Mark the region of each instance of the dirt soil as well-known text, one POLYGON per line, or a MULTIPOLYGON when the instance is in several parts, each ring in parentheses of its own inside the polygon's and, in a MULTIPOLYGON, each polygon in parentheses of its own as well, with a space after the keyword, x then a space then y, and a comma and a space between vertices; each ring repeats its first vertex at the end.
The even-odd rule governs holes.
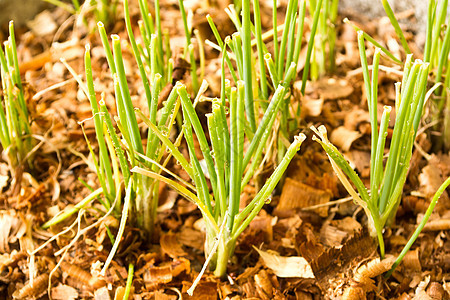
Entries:
MULTIPOLYGON (((411 236, 439 185, 450 175, 450 153, 435 148, 434 142, 439 134, 430 123, 427 108, 416 142, 408 177, 395 221, 384 231, 387 259, 380 262, 376 243, 367 232, 367 219, 362 209, 354 204, 335 175, 324 151, 311 137, 310 125, 326 125, 332 142, 342 151, 365 183, 369 184, 370 127, 355 31, 341 20, 347 16, 375 38, 395 50, 396 41, 390 25, 358 15, 340 15, 337 22, 336 71, 308 84, 305 97, 300 95, 297 81, 292 88, 295 101, 302 105, 302 118, 297 132, 304 132, 308 137, 289 167, 286 177, 273 197, 239 239, 225 279, 219 280, 206 271, 191 297, 186 293, 204 265, 204 230, 197 207, 163 185, 159 202, 156 239, 146 242, 138 228, 127 225, 117 253, 105 276, 100 276, 99 272, 112 247, 110 236, 117 233, 119 220, 111 216, 103 218, 104 208, 97 201, 82 212, 47 230, 39 227, 58 212, 74 205, 90 193, 88 186, 97 188, 99 184, 80 122, 95 150, 95 133, 89 101, 60 59, 64 58, 78 74, 84 74, 84 46, 90 43, 95 86, 99 98, 102 91, 110 112, 115 115, 113 83, 94 20, 88 13, 85 21, 59 8, 42 12, 41 21, 17 30, 19 60, 35 136, 39 143, 31 172, 17 169, 12 179, 7 164, 0 160, 0 299, 74 299, 121 299, 126 282, 128 262, 134 262, 133 299, 450 299, 450 289, 450 205, 448 194, 444 192, 429 222, 397 270, 387 280, 383 275, 411 236), (287 257, 304 258, 311 268, 312 276, 299 274, 296 263, 287 257), (293 275, 280 277, 280 269, 293 275)), ((210 13, 223 36, 234 33, 234 27, 221 6, 207 6, 207 2, 185 1, 186 8, 194 11, 192 22, 202 38, 215 41, 204 16, 210 13)), ((174 56, 182 52, 185 39, 177 0, 161 1, 162 26, 169 31, 174 56)), ((394 106, 394 83, 401 80, 401 69, 383 58, 381 64, 393 68, 380 71, 379 114, 384 104, 394 106)), ((131 94, 136 107, 146 107, 142 84, 129 46, 122 46, 131 94)), ((204 77, 211 83, 206 96, 219 96, 220 53, 205 43, 206 64, 204 77)), ((108 34, 117 33, 124 41, 128 41, 120 5, 117 19, 107 30, 108 34)), ((264 32, 271 28, 271 1, 261 1, 264 32)), ((408 32, 407 36, 416 58, 422 56, 421 50, 414 46, 414 32, 408 32)), ((132 24, 136 24, 140 16, 136 1, 131 1, 132 24)), ((256 184, 252 182, 241 200, 253 199, 256 184)), ((283 23, 286 1, 280 1, 279 23, 283 23)), ((200 105, 197 109, 200 116, 209 111, 208 105, 200 105)), ((181 80, 189 85, 190 76, 188 71, 181 80)), ((260 173, 273 170, 273 160, 260 173)), ((311 18, 307 15, 306 29, 308 35, 311 18)), ((368 55, 372 55, 373 47, 368 47, 368 55)), ((404 14, 403 18, 411 18, 413 14, 404 14)), ((307 48, 305 36, 302 47, 307 48)), ((405 57, 399 49, 398 56, 405 57)))

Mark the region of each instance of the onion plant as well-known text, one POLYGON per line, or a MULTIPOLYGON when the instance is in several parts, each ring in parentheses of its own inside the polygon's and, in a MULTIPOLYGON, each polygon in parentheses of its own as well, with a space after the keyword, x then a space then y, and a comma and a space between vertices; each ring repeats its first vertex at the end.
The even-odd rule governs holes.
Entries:
POLYGON ((20 76, 14 29, 13 21, 9 22, 9 38, 4 44, 4 51, 0 48, 0 53, 1 77, 3 98, 0 102, 0 143, 3 149, 3 158, 8 162, 12 174, 14 174, 17 167, 26 163, 31 167, 31 161, 29 156, 33 147, 33 143, 31 135, 30 119, 20 76))
POLYGON ((247 120, 245 116, 245 85, 243 81, 237 81, 237 87, 227 87, 223 84, 224 91, 222 99, 214 99, 212 103, 212 112, 206 115, 210 144, 206 138, 206 134, 195 111, 194 106, 183 84, 177 84, 176 88, 181 101, 184 121, 183 132, 189 154, 189 159, 185 158, 180 151, 154 123, 140 112, 137 113, 149 127, 167 147, 171 154, 189 175, 195 186, 195 190, 176 181, 157 174, 152 170, 135 167, 130 171, 163 181, 175 188, 179 193, 196 204, 202 213, 206 226, 206 242, 205 253, 211 260, 211 266, 216 276, 223 277, 226 273, 226 269, 229 258, 233 255, 237 239, 259 212, 270 196, 288 165, 305 138, 303 134, 295 137, 282 160, 273 173, 253 199, 243 210, 239 212, 241 193, 256 167, 263 149, 283 100, 285 87, 279 84, 254 134, 248 130, 247 120), (199 144, 206 166, 205 170, 201 167, 194 145, 194 132, 199 144), (208 177, 212 188, 211 195, 207 183, 208 177), (229 126, 226 119, 226 111, 229 111, 229 126), (244 145, 247 141, 249 145, 244 152, 244 145), (225 105, 228 99, 229 107, 225 105))
MULTIPOLYGON (((115 119, 120 134, 116 133, 113 121, 103 100, 98 103, 94 86, 89 47, 86 47, 85 58, 86 85, 85 90, 91 104, 99 152, 99 159, 95 163, 101 188, 95 191, 81 202, 74 208, 56 217, 45 224, 44 228, 58 223, 84 206, 101 194, 105 197, 104 205, 107 209, 115 202, 117 215, 122 211, 122 217, 126 217, 128 210, 124 212, 120 201, 115 201, 123 180, 127 189, 126 199, 135 200, 129 204, 133 223, 144 230, 146 237, 151 238, 153 234, 158 200, 159 182, 139 174, 130 173, 130 167, 143 167, 148 166, 156 173, 160 172, 167 162, 158 164, 163 158, 165 149, 154 134, 149 130, 147 137, 147 143, 143 141, 133 106, 125 72, 121 46, 121 41, 117 35, 112 35, 112 49, 109 43, 103 23, 99 22, 98 27, 108 63, 114 83, 116 108, 118 115, 115 119)), ((158 37, 160 25, 158 20, 156 26, 152 23, 146 2, 140 0, 140 7, 144 21, 140 25, 142 36, 143 44, 137 44, 132 31, 127 0, 123 0, 125 21, 131 46, 142 81, 144 89, 144 96, 147 101, 149 113, 148 118, 166 132, 170 130, 175 121, 175 116, 178 110, 176 90, 172 90, 160 112, 160 117, 157 121, 158 107, 158 100, 162 87, 171 77, 171 69, 166 58, 169 54, 167 49, 164 53, 162 49, 163 39, 158 37)))
POLYGON ((310 10, 310 15, 314 16, 317 9, 320 11, 317 28, 317 36, 314 40, 314 45, 311 62, 311 68, 310 75, 312 80, 316 80, 327 72, 331 72, 334 71, 335 65, 335 50, 336 34, 335 23, 337 18, 338 6, 338 0, 326 0, 322 1, 322 7, 318 6, 318 1, 310 0, 309 8, 310 10))
MULTIPOLYGON (((194 92, 198 92, 199 88, 199 82, 197 74, 197 67, 195 59, 194 51, 194 47, 191 40, 191 34, 192 28, 188 22, 186 10, 185 11, 183 0, 178 0, 180 12, 182 17, 184 31, 185 33, 186 41, 184 49, 184 57, 185 59, 189 58, 190 67, 190 71, 192 82, 192 88, 194 92)), ((202 42, 197 38, 198 43, 202 42)))
MULTIPOLYGON (((282 160, 290 139, 292 130, 291 126, 293 120, 290 108, 291 93, 289 93, 290 81, 286 81, 286 76, 293 64, 298 65, 301 50, 306 7, 306 0, 289 0, 288 2, 284 25, 279 25, 277 21, 277 4, 274 0, 273 11, 272 45, 264 42, 263 37, 266 38, 267 33, 262 32, 259 0, 253 0, 253 23, 250 15, 251 1, 242 0, 240 17, 231 5, 226 11, 238 31, 223 41, 211 17, 207 16, 208 21, 217 41, 217 49, 222 52, 235 84, 239 80, 243 80, 245 84, 245 102, 246 120, 249 130, 256 132, 259 117, 267 108, 269 99, 279 84, 283 84, 286 90, 280 109, 281 113, 279 135, 277 142, 277 149, 278 163, 282 160), (237 72, 233 70, 232 59, 236 60, 237 72), (256 52, 252 48, 256 43, 256 52), (282 32, 279 40, 278 32, 282 32), (228 47, 232 52, 225 51, 228 47)), ((317 0, 317 8, 314 12, 312 27, 308 44, 308 50, 305 62, 302 92, 304 93, 306 81, 308 77, 311 56, 323 0, 317 0)), ((300 107, 297 111, 299 117, 300 107)))
MULTIPOLYGON (((424 60, 430 62, 431 68, 435 71, 435 75, 434 79, 436 83, 441 83, 442 87, 438 88, 435 93, 435 101, 433 101, 435 110, 434 119, 443 119, 441 128, 443 136, 442 141, 444 145, 445 149, 450 149, 450 115, 449 111, 450 107, 449 93, 450 83, 449 53, 450 47, 450 34, 449 23, 446 19, 448 0, 442 0, 438 6, 437 0, 429 1, 428 12, 427 32, 424 55, 424 60)), ((436 129, 439 129, 439 125, 436 129)))
MULTIPOLYGON (((109 25, 114 22, 117 14, 117 5, 119 1, 117 0, 107 1, 109 0, 86 0, 82 6, 78 0, 72 0, 72 6, 65 1, 59 0, 42 0, 44 1, 61 8, 67 11, 72 14, 84 14, 86 10, 93 13, 96 21, 99 21, 109 25)), ((84 21, 87 26, 87 23, 85 19, 84 21)))
POLYGON ((402 83, 396 83, 396 98, 395 105, 396 117, 387 162, 383 167, 384 152, 391 107, 385 105, 378 131, 377 107, 378 73, 380 54, 381 50, 377 48, 374 55, 372 69, 372 78, 370 79, 365 49, 363 32, 359 31, 358 36, 358 42, 369 111, 371 130, 370 191, 365 187, 362 181, 334 145, 328 140, 325 127, 321 125, 318 129, 311 127, 318 137, 312 138, 320 143, 326 152, 337 175, 356 203, 363 208, 369 220, 370 234, 378 239, 381 257, 385 256, 385 250, 382 232, 385 225, 389 224, 393 218, 400 202, 409 167, 414 141, 423 109, 429 69, 429 63, 425 63, 419 60, 412 62, 412 55, 408 55, 404 67, 402 83), (351 183, 355 186, 355 190, 351 183))
MULTIPOLYGON (((436 131, 442 129, 443 137, 437 144, 440 145, 444 144, 445 148, 450 149, 450 130, 448 124, 450 124, 450 115, 448 112, 448 87, 448 76, 443 76, 444 73, 449 73, 449 61, 450 39, 450 32, 446 18, 448 5, 448 0, 430 0, 428 2, 427 19, 426 36, 423 61, 430 64, 430 72, 433 71, 435 83, 442 84, 444 87, 436 89, 433 104, 433 118, 436 120, 442 119, 441 126, 435 126, 436 131)), ((405 37, 387 0, 382 0, 383 7, 392 24, 406 54, 410 54, 411 52, 405 37)))
MULTIPOLYGON (((139 227, 143 229, 147 237, 151 237, 154 231, 154 225, 158 200, 159 182, 139 174, 130 174, 128 164, 125 160, 123 152, 126 152, 131 167, 148 165, 144 159, 161 161, 164 148, 160 147, 153 133, 149 130, 146 145, 144 145, 136 118, 126 77, 122 55, 121 42, 117 35, 112 35, 112 52, 109 44, 103 24, 99 22, 98 27, 114 82, 116 101, 116 108, 118 115, 116 120, 125 146, 121 146, 113 128, 106 107, 102 106, 102 111, 109 134, 114 141, 113 146, 107 154, 102 135, 104 132, 101 118, 98 114, 97 104, 93 90, 92 76, 89 76, 90 62, 86 53, 86 76, 88 84, 91 104, 95 123, 100 153, 100 168, 99 177, 104 176, 109 184, 102 184, 103 191, 108 198, 114 199, 113 178, 117 182, 117 175, 112 177, 112 172, 107 162, 114 151, 119 159, 121 170, 129 195, 134 201, 131 205, 132 216, 136 218, 135 223, 139 227)), ((163 75, 169 73, 163 52, 159 16, 156 17, 156 26, 153 26, 145 0, 139 3, 144 21, 140 27, 144 45, 138 45, 132 31, 127 0, 123 1, 126 26, 131 46, 142 81, 149 111, 149 119, 156 124, 158 99, 163 83, 163 75), (145 67, 151 72, 148 77, 145 67)), ((177 97, 175 92, 171 92, 158 125, 171 127, 174 121, 170 116, 175 105, 177 97)), ((157 165, 152 165, 152 171, 159 172, 157 165)), ((154 3, 158 7, 159 3, 154 3)), ((159 8, 154 10, 159 12, 159 8)))
POLYGON ((411 51, 405 37, 401 28, 388 1, 386 0, 382 0, 382 4, 385 11, 390 21, 393 26, 398 37, 406 53, 407 54, 411 54, 411 51))
MULTIPOLYGON (((430 71, 435 69, 435 82, 441 82, 445 84, 443 80, 443 72, 448 69, 448 57, 450 46, 450 33, 449 33, 447 16, 448 0, 443 0, 439 1, 435 0, 430 0, 428 3, 427 18, 426 37, 424 49, 424 56, 423 61, 430 63, 430 71)), ((411 52, 401 29, 387 0, 382 0, 386 12, 399 38, 406 54, 412 53, 411 52)), ((445 100, 440 99, 441 106, 445 100)), ((442 89, 438 89, 439 92, 442 89)))
POLYGON ((42 0, 58 7, 60 7, 72 14, 79 13, 81 8, 80 4, 78 0, 72 0, 72 5, 69 4, 60 0, 42 0))

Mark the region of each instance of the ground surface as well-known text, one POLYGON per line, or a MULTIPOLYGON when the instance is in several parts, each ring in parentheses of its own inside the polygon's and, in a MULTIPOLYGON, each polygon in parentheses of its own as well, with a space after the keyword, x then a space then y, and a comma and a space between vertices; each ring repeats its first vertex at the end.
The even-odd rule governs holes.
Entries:
MULTIPOLYGON (((51 278, 50 293, 52 299, 74 299, 78 298, 121 299, 126 280, 128 262, 134 262, 136 271, 133 286, 135 299, 242 299, 315 299, 348 297, 354 299, 449 299, 450 288, 448 284, 450 267, 450 219, 448 194, 444 193, 430 221, 396 272, 387 280, 379 275, 388 269, 389 261, 377 262, 377 247, 365 229, 367 220, 362 210, 354 205, 334 174, 325 154, 318 144, 308 139, 290 165, 286 178, 271 201, 242 235, 229 266, 227 280, 217 280, 210 272, 204 275, 191 298, 186 293, 204 263, 204 234, 200 214, 194 205, 164 186, 161 190, 157 238, 146 243, 138 229, 128 226, 113 262, 104 278, 96 276, 111 249, 107 228, 117 233, 118 220, 112 216, 102 219, 103 207, 96 203, 83 213, 78 226, 74 217, 46 231, 39 227, 58 212, 77 203, 90 192, 78 179, 95 188, 98 182, 87 145, 78 122, 82 122, 89 140, 95 140, 90 104, 59 58, 63 56, 79 75, 84 73, 84 44, 91 43, 95 84, 98 94, 103 91, 110 111, 115 114, 113 85, 94 21, 89 19, 87 25, 61 9, 44 12, 31 28, 18 30, 18 51, 35 133, 43 141, 35 157, 32 174, 18 170, 15 178, 10 178, 7 165, 0 161, 1 212, 0 217, 0 299, 10 299, 13 294, 24 299, 35 297, 49 298, 47 291, 49 274, 51 278), (277 267, 295 272, 295 266, 281 258, 274 266, 272 250, 282 257, 304 257, 311 266, 315 278, 277 277, 277 267), (58 238, 36 251, 39 246, 60 232, 58 238), (61 271, 49 273, 62 257, 61 271), (357 269, 365 263, 368 271, 362 275, 357 269), (30 274, 34 277, 34 286, 29 284, 30 274), (260 254, 253 246, 265 251, 260 254)), ((301 98, 294 83, 294 101, 302 104, 302 117, 298 131, 311 137, 310 125, 326 124, 332 142, 339 147, 367 184, 369 179, 370 127, 354 30, 340 21, 345 17, 361 24, 364 29, 383 43, 394 42, 392 29, 380 20, 369 21, 364 16, 339 16, 336 63, 336 71, 308 85, 306 95, 301 98)), ((450 156, 435 147, 433 142, 439 134, 429 124, 426 110, 421 132, 418 136, 407 181, 395 222, 384 233, 388 254, 397 255, 414 230, 436 189, 450 174, 450 156)), ((188 8, 194 9, 193 23, 203 38, 214 40, 204 17, 210 13, 224 36, 233 33, 233 25, 220 7, 197 5, 194 0, 188 8)), ((174 54, 179 53, 185 40, 176 1, 161 1, 163 26, 169 30, 174 54)), ((206 60, 205 75, 210 84, 207 96, 218 96, 220 59, 218 52, 205 45, 206 60)), ((390 71, 380 71, 379 105, 394 105, 394 82, 401 80, 398 67, 390 71)), ((137 107, 145 106, 142 88, 129 47, 123 47, 131 93, 137 107)), ((119 8, 117 21, 108 28, 108 33, 117 33, 126 41, 126 33, 119 8)), ((270 29, 270 6, 262 1, 262 21, 266 30, 270 29)), ((130 9, 134 25, 140 16, 134 0, 130 9)), ((416 57, 421 57, 421 50, 415 47, 412 33, 408 36, 416 57)), ((255 188, 250 187, 245 192, 242 202, 252 198, 255 188)), ((285 2, 281 0, 279 18, 282 23, 285 2)), ((199 116, 207 112, 209 107, 200 105, 198 109, 199 116)), ((188 83, 190 78, 187 73, 182 80, 188 83)), ((391 68, 390 61, 381 62, 391 68)), ((273 170, 270 162, 265 169, 273 170)))

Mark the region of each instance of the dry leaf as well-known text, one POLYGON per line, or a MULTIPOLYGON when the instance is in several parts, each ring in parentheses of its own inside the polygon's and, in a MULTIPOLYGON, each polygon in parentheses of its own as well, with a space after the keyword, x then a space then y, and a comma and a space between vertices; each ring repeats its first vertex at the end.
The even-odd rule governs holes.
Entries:
MULTIPOLYGON (((344 123, 344 127, 350 130, 357 130, 360 124, 363 123, 368 123, 370 119, 370 115, 369 115, 368 111, 367 111, 363 109, 355 108, 345 114, 344 123)), ((383 111, 383 107, 381 107, 381 114, 383 111)), ((381 115, 378 117, 381 118, 381 115)))
POLYGON ((362 136, 360 132, 350 130, 343 126, 341 126, 332 131, 330 138, 330 141, 336 146, 342 149, 342 151, 347 152, 349 151, 351 146, 353 142, 362 136))
POLYGON ((325 100, 331 100, 336 99, 345 98, 352 94, 354 90, 352 86, 348 81, 344 79, 340 79, 330 78, 323 77, 318 81, 314 83, 314 87, 318 92, 321 97, 325 100))
POLYGON ((316 117, 320 115, 322 111, 324 100, 323 98, 316 99, 312 99, 309 97, 305 96, 303 99, 302 104, 302 116, 304 113, 304 117, 309 116, 316 117))
POLYGON ((183 245, 194 248, 194 249, 203 250, 204 247, 205 233, 199 231, 188 227, 182 227, 180 232, 177 233, 177 241, 183 245))
POLYGON ((51 292, 52 296, 52 299, 59 300, 68 300, 77 299, 78 297, 78 293, 76 289, 70 286, 66 285, 64 285, 60 283, 57 287, 52 288, 51 292))
POLYGON ((274 272, 275 276, 286 278, 290 277, 309 278, 315 278, 311 267, 304 257, 285 257, 258 249, 255 246, 254 248, 260 255, 263 260, 265 265, 274 272))
POLYGON ((448 295, 446 295, 446 293, 443 287, 440 283, 436 282, 431 282, 428 287, 427 289, 427 293, 430 298, 433 299, 446 299, 448 295))
POLYGON ((362 228, 361 224, 358 221, 351 217, 345 217, 344 219, 336 220, 331 221, 331 224, 339 229, 344 231, 350 234, 352 234, 357 231, 360 231, 362 228))
POLYGON ((411 270, 414 272, 421 272, 422 269, 420 260, 419 255, 419 248, 414 249, 416 250, 411 250, 407 252, 407 253, 403 259, 402 263, 406 271, 407 270, 411 270))
MULTIPOLYGON (((329 202, 331 198, 331 194, 325 191, 318 189, 312 187, 301 182, 294 180, 290 178, 286 178, 280 198, 279 202, 276 208, 276 212, 292 211, 297 208, 303 208, 311 206, 325 203, 329 202)), ((322 207, 315 210, 321 217, 326 217, 328 214, 328 207, 322 207)))
POLYGON ((0 191, 2 191, 4 187, 6 187, 8 183, 9 177, 10 176, 5 175, 1 175, 0 173, 0 191))
MULTIPOLYGON (((431 198, 438 189, 444 181, 440 168, 435 164, 430 163, 422 169, 422 173, 419 174, 420 190, 427 198, 431 198)), ((446 198, 446 194, 442 196, 446 198)))
POLYGON ((21 237, 19 234, 19 230, 23 225, 21 220, 16 214, 14 210, 10 210, 8 211, 4 211, 0 212, 0 253, 10 252, 9 244, 14 242, 21 237))
POLYGON ((153 267, 148 270, 145 272, 143 277, 144 281, 148 287, 152 287, 155 285, 159 284, 168 283, 172 281, 173 277, 171 268, 170 264, 165 266, 157 267, 153 267))
POLYGON ((175 258, 186 255, 186 253, 182 248, 182 246, 177 239, 177 235, 174 234, 170 232, 166 234, 162 234, 160 238, 160 244, 163 252, 170 256, 171 258, 175 258))
POLYGON ((108 287, 104 287, 97 289, 94 293, 94 299, 97 300, 111 300, 111 297, 107 288, 108 287))
POLYGON ((430 282, 430 276, 426 276, 424 280, 420 282, 415 291, 415 295, 413 299, 414 300, 420 300, 418 299, 425 300, 432 300, 432 299, 425 291, 430 282))
POLYGON ((345 238, 349 235, 346 231, 341 230, 335 226, 331 225, 330 222, 325 222, 320 231, 320 234, 321 240, 325 245, 332 246, 340 246, 345 238))
POLYGON ((31 30, 36 36, 41 36, 48 35, 52 34, 57 30, 58 26, 55 22, 54 18, 51 12, 47 10, 44 10, 43 12, 39 14, 32 20, 26 23, 31 30))

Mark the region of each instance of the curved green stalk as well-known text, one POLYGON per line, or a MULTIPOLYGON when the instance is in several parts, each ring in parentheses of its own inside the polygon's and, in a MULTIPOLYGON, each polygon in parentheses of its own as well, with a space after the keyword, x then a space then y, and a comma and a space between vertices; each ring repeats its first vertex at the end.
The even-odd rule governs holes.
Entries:
POLYGON ((90 194, 78 203, 73 207, 69 209, 67 209, 60 214, 54 217, 50 220, 45 223, 40 227, 43 229, 47 229, 63 221, 72 215, 76 213, 81 209, 85 207, 96 198, 102 194, 104 189, 100 188, 90 194))
POLYGON ((285 57, 286 50, 286 46, 289 38, 289 42, 292 43, 295 20, 294 16, 298 2, 297 0, 289 0, 286 12, 285 20, 284 25, 285 26, 283 32, 280 46, 279 51, 280 51, 276 61, 276 68, 278 76, 282 76, 284 70, 285 64, 284 62, 289 60, 289 56, 285 57), (294 19, 294 22, 291 21, 294 19))
POLYGON ((381 183, 383 175, 383 160, 385 143, 387 135, 387 129, 389 124, 391 108, 390 106, 385 106, 381 120, 380 127, 379 137, 374 158, 374 162, 372 163, 373 173, 374 178, 371 177, 371 202, 375 204, 378 208, 379 203, 378 202, 378 195, 379 187, 381 183))
POLYGON ((279 54, 278 35, 278 28, 277 23, 278 25, 277 16, 277 6, 278 2, 277 0, 273 0, 273 13, 272 17, 273 25, 273 34, 274 54, 274 60, 277 61, 278 61, 279 54))
POLYGON ((200 164, 195 152, 194 140, 192 132, 192 128, 190 120, 186 115, 187 114, 186 109, 183 105, 182 107, 184 119, 183 130, 185 138, 186 143, 188 147, 189 156, 193 170, 193 179, 197 188, 198 198, 204 203, 205 203, 211 215, 213 212, 210 195, 209 194, 209 189, 207 185, 206 178, 200 164))
POLYGON ((103 100, 99 102, 100 110, 104 117, 104 121, 106 125, 114 147, 117 157, 118 157, 122 175, 124 179, 124 182, 127 186, 130 179, 130 173, 128 164, 126 160, 124 152, 120 144, 119 138, 116 133, 110 116, 104 101, 103 100))
POLYGON ((396 18, 395 17, 394 13, 391 8, 388 1, 386 0, 382 0, 382 4, 387 15, 391 23, 394 28, 397 35, 406 53, 410 55, 411 51, 401 28, 396 18))
MULTIPOLYGON (((101 271, 100 274, 104 276, 106 271, 115 255, 117 251, 119 245, 122 240, 123 233, 124 233, 130 207, 131 203, 132 193, 132 182, 130 181, 126 189, 126 192, 119 225, 118 232, 116 236, 115 241, 110 251, 101 271)), ((119 187, 116 197, 120 200, 121 194, 121 190, 119 187)))
POLYGON ((436 192, 429 206, 426 211, 422 220, 407 243, 404 247, 389 271, 386 275, 386 277, 389 277, 400 263, 415 241, 426 224, 438 201, 440 197, 445 190, 450 184, 450 178, 449 176, 439 188, 436 192))
POLYGON ((187 161, 175 145, 168 139, 166 135, 159 130, 156 125, 153 124, 140 110, 136 110, 136 113, 149 128, 149 129, 155 133, 157 137, 161 140, 162 143, 166 145, 170 152, 180 164, 187 173, 192 177, 193 177, 193 171, 191 167, 187 161))
POLYGON ((230 185, 228 204, 227 222, 226 224, 228 232, 232 231, 234 224, 234 217, 238 210, 240 197, 240 179, 239 174, 241 173, 239 169, 239 157, 238 151, 239 145, 237 144, 238 140, 238 114, 237 91, 234 86, 231 91, 230 102, 230 148, 231 152, 230 163, 230 170, 229 187, 230 185))
POLYGON ((403 64, 402 61, 397 58, 388 50, 379 43, 369 35, 367 33, 363 32, 362 29, 357 26, 346 18, 342 21, 345 23, 346 23, 350 24, 353 27, 355 31, 362 31, 364 38, 375 46, 381 49, 381 50, 385 55, 391 59, 396 63, 400 65, 403 64))
POLYGON ((275 69, 275 65, 271 57, 271 55, 272 54, 268 53, 264 55, 264 59, 266 63, 267 67, 269 71, 269 75, 270 75, 272 81, 272 85, 275 87, 279 85, 279 80, 275 69))
POLYGON ((275 170, 255 197, 246 207, 242 212, 238 214, 235 221, 236 225, 233 229, 231 236, 231 240, 236 240, 239 235, 247 228, 251 221, 255 218, 278 183, 284 173, 290 162, 299 149, 302 143, 307 137, 302 133, 299 135, 294 137, 294 142, 291 144, 282 160, 275 170))
POLYGON ((254 158, 254 153, 260 143, 266 143, 261 138, 266 130, 271 129, 268 126, 273 115, 276 115, 280 108, 280 104, 284 97, 285 93, 285 89, 283 86, 279 85, 266 110, 258 128, 255 133, 254 137, 251 141, 243 160, 243 167, 247 166, 253 156, 254 158))
POLYGON ((408 105, 411 101, 412 95, 413 97, 414 86, 418 73, 420 65, 416 62, 411 69, 411 73, 408 79, 407 84, 405 89, 406 93, 402 96, 399 111, 397 112, 393 134, 393 138, 391 142, 390 151, 385 171, 386 174, 380 198, 380 203, 379 210, 382 214, 385 210, 386 206, 393 182, 395 174, 395 169, 397 166, 398 157, 400 149, 400 145, 402 137, 403 128, 406 120, 406 114, 408 105))
POLYGON ((128 0, 123 0, 124 10, 124 17, 126 25, 127 32, 133 52, 139 71, 142 81, 149 109, 152 106, 151 99, 150 85, 147 77, 137 45, 133 32, 131 24, 128 4, 128 0))
POLYGON ((219 229, 212 215, 209 210, 203 202, 196 195, 191 192, 186 188, 176 182, 154 172, 143 169, 139 167, 134 167, 131 171, 154 179, 159 180, 164 182, 173 188, 178 192, 184 197, 197 205, 205 218, 207 222, 215 231, 215 232, 219 232, 219 229))
POLYGON ((303 33, 304 27, 304 23, 306 11, 306 0, 300 0, 301 2, 299 10, 299 20, 296 37, 295 41, 294 56, 294 64, 295 62, 297 66, 300 55, 302 40, 303 33))
POLYGON ((219 46, 222 50, 222 54, 225 58, 227 64, 229 68, 231 74, 235 83, 236 82, 238 81, 235 71, 228 54, 224 43, 221 38, 216 26, 215 25, 209 13, 206 17, 208 22, 215 37, 219 46))
POLYGON ((225 153, 222 141, 221 140, 222 136, 219 130, 218 120, 220 113, 221 115, 220 107, 217 103, 213 103, 213 112, 207 115, 208 127, 211 139, 212 149, 214 153, 215 167, 217 174, 218 195, 215 201, 215 212, 219 213, 220 211, 220 216, 225 216, 226 213, 227 197, 225 179, 225 153))

